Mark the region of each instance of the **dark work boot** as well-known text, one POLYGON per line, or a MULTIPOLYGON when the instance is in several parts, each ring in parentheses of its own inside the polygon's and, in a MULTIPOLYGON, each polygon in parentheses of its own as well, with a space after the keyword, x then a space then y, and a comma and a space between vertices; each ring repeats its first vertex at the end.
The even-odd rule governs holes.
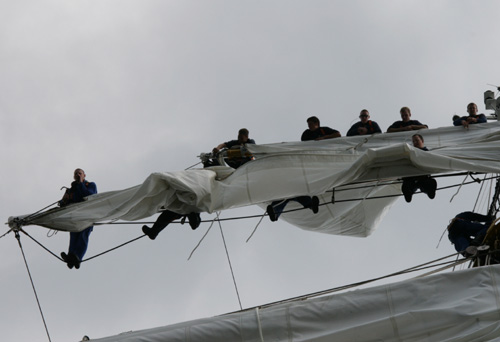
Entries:
POLYGON ((273 222, 277 221, 277 218, 274 209, 272 205, 268 205, 266 211, 269 216, 270 220, 273 222))
POLYGON ((318 213, 319 209, 319 198, 317 196, 313 196, 312 198, 311 209, 312 210, 314 214, 318 213))
POLYGON ((428 186, 427 193, 427 194, 430 199, 434 199, 435 197, 437 186, 437 181, 434 179, 430 179, 428 186))
POLYGON ((407 183, 403 182, 402 189, 402 193, 403 191, 404 197, 406 202, 410 203, 412 199, 413 192, 411 188, 407 183))
POLYGON ((65 252, 61 252, 61 255, 60 253, 62 260, 63 258, 63 261, 67 263, 68 268, 72 269, 74 266, 73 262, 71 262, 70 258, 65 252))
POLYGON ((73 253, 69 253, 68 257, 69 257, 75 268, 75 269, 79 269, 80 267, 81 260, 79 259, 77 255, 73 253))
POLYGON ((148 236, 151 240, 153 240, 157 237, 158 233, 151 228, 150 228, 146 225, 145 224, 142 228, 143 233, 148 236))
POLYGON ((201 218, 199 213, 191 212, 191 213, 187 215, 188 221, 189 219, 189 224, 193 230, 197 229, 199 226, 201 222, 201 218))

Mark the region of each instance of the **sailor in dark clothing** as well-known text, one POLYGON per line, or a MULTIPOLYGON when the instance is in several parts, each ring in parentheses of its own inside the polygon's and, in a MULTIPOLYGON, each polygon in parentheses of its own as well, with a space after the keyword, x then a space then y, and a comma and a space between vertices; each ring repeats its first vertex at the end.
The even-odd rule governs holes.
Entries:
POLYGON ((304 131, 301 137, 301 141, 317 140, 321 140, 335 138, 339 137, 342 135, 336 130, 326 126, 322 127, 320 126, 320 122, 318 118, 314 116, 307 118, 308 129, 304 131))
MULTIPOLYGON (((295 201, 301 204, 304 208, 308 208, 312 210, 315 215, 319 209, 319 198, 316 196, 298 196, 298 197, 287 199, 273 201, 270 205, 267 206, 266 211, 271 221, 277 221, 287 204, 291 201, 295 201)), ((301 137, 301 141, 330 139, 334 138, 342 136, 338 131, 327 127, 321 127, 319 119, 314 116, 307 118, 308 129, 304 131, 301 137)))
POLYGON ((214 153, 218 153, 222 148, 227 148, 229 149, 233 147, 233 146, 245 144, 255 144, 255 142, 253 139, 249 139, 249 131, 245 128, 243 128, 239 130, 237 140, 232 140, 220 144, 216 147, 213 150, 214 153))
MULTIPOLYGON (((422 175, 424 176, 407 177, 403 178, 402 189, 406 202, 411 202, 413 194, 419 189, 424 193, 426 193, 430 199, 434 199, 437 187, 437 181, 429 175, 422 175)), ((423 137, 419 134, 413 134, 412 139, 413 145, 421 150, 428 151, 428 149, 424 145, 424 141, 423 137)))
POLYGON ((462 253, 462 255, 467 256, 467 252, 466 251, 469 246, 473 245, 480 246, 493 220, 492 217, 470 212, 463 212, 454 217, 448 227, 448 235, 449 239, 454 245, 457 252, 462 253))
MULTIPOLYGON (((232 140, 220 144, 212 150, 213 155, 217 155, 221 149, 225 148, 230 149, 234 147, 243 145, 248 144, 255 144, 255 141, 253 139, 249 139, 249 131, 245 128, 239 129, 237 140, 232 140)), ((231 167, 236 169, 247 162, 253 159, 251 156, 243 156, 239 157, 232 157, 224 160, 231 167)), ((211 159, 204 162, 204 167, 207 167, 221 165, 217 159, 211 159)))
MULTIPOLYGON (((70 240, 68 254, 64 252, 60 253, 62 258, 70 269, 74 267, 78 269, 87 249, 90 234, 93 230, 93 226, 91 226, 79 232, 70 232, 70 240)), ((59 201, 59 205, 63 207, 72 203, 82 202, 87 196, 97 193, 96 183, 85 181, 86 174, 83 170, 78 168, 74 172, 74 180, 71 184, 71 188, 66 190, 66 192, 62 199, 59 201)))
POLYGON ((187 215, 182 215, 169 210, 164 210, 160 215, 150 229, 146 224, 142 228, 143 233, 149 237, 150 239, 154 240, 161 231, 169 224, 174 220, 179 219, 186 216, 192 229, 194 230, 199 227, 201 222, 201 218, 199 213, 192 212, 187 215))
POLYGON ((378 124, 370 119, 370 116, 368 110, 364 109, 359 114, 360 121, 351 126, 351 127, 345 136, 366 135, 377 133, 382 133, 380 128, 378 124))
POLYGON ((418 120, 410 120, 411 114, 411 110, 407 107, 401 107, 400 113, 402 120, 394 122, 387 130, 388 133, 406 131, 412 130, 416 130, 428 128, 428 126, 419 122, 418 120))
POLYGON ((468 128, 469 124, 487 123, 487 119, 485 115, 483 114, 477 114, 478 110, 477 105, 474 103, 469 103, 467 107, 467 111, 469 114, 468 116, 458 117, 460 118, 455 118, 453 122, 454 126, 464 126, 464 128, 468 128))

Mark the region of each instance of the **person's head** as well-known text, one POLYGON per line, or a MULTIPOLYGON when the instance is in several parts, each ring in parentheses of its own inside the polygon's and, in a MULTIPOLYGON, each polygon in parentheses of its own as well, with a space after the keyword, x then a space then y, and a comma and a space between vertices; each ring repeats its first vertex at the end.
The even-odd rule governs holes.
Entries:
POLYGON ((75 169, 74 174, 74 180, 80 180, 82 177, 82 175, 84 180, 86 176, 84 170, 80 168, 76 168, 78 169, 75 169))
POLYGON ((411 116, 411 112, 409 107, 402 107, 400 111, 400 114, 403 122, 405 122, 409 121, 411 116))
POLYGON ((369 118, 370 118, 369 111, 365 109, 361 110, 359 117, 362 123, 364 123, 368 122, 369 118))
POLYGON ((238 141, 244 143, 246 143, 248 141, 249 133, 248 129, 244 128, 243 128, 239 130, 238 135, 238 141))
POLYGON ((320 121, 316 116, 312 116, 307 119, 308 128, 313 131, 319 128, 320 126, 320 121))
POLYGON ((424 139, 422 135, 418 134, 414 134, 412 137, 412 140, 414 147, 421 148, 425 147, 424 146, 424 139))
POLYGON ((467 106, 467 111, 470 116, 475 116, 477 114, 478 110, 477 105, 474 103, 469 103, 467 106))

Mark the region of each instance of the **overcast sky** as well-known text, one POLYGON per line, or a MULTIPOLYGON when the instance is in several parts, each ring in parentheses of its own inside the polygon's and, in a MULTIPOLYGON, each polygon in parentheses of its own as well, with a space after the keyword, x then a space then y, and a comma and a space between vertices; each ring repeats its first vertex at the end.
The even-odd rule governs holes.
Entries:
MULTIPOLYGON (((9 216, 31 213, 61 199, 61 187, 70 185, 74 168, 81 167, 100 192, 122 189, 141 183, 151 172, 182 170, 198 162, 197 155, 235 137, 239 128, 246 127, 257 144, 299 140, 308 116, 317 115, 323 124, 345 133, 358 118, 360 110, 366 107, 384 131, 398 118, 401 106, 410 106, 414 118, 434 128, 450 125, 453 114, 466 115, 466 104, 475 101, 484 113, 483 92, 492 84, 500 84, 500 46, 498 42, 499 1, 266 1, 71 1, 0 1, 0 157, 3 165, 0 215, 5 223, 9 216)), ((239 308, 219 228, 214 227, 189 262, 187 257, 209 227, 205 222, 194 232, 188 226, 172 225, 154 241, 145 238, 83 264, 79 271, 69 269, 23 234, 21 240, 53 342, 78 341, 85 335, 96 338, 235 311, 239 308)), ((408 205, 401 197, 373 235, 363 239, 327 235, 303 231, 284 222, 271 223, 266 217, 252 239, 245 242, 259 220, 230 221, 222 224, 241 299, 244 308, 380 276, 454 253, 446 236, 436 250, 436 246, 450 218, 462 210, 472 210, 480 185, 467 186, 449 203, 456 189, 439 191, 433 201, 420 194, 408 205)), ((11 233, 1 239, 0 334, 5 341, 43 341, 47 338, 17 241, 11 233)), ((91 256, 141 235, 141 224, 95 227, 87 255, 91 256)), ((24 229, 57 255, 68 248, 68 234, 61 232, 49 238, 47 228, 29 226, 24 229)), ((222 218, 263 213, 257 206, 222 212, 222 218)), ((439 186, 463 181, 459 179, 439 180, 439 186)), ((201 214, 206 221, 215 215, 201 214)))

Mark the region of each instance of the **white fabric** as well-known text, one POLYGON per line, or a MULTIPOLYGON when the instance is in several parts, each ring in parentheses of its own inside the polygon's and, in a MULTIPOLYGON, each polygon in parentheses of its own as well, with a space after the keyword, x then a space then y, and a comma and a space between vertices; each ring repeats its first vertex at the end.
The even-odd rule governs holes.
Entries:
POLYGON ((449 342, 500 341, 500 299, 499 295, 500 275, 500 265, 496 265, 443 274, 334 295, 273 305, 210 318, 196 320, 158 328, 126 333, 111 337, 93 340, 97 342, 130 341, 167 341, 190 342, 194 341, 215 342, 225 341, 252 342, 271 341, 275 342, 302 341, 327 342, 334 341, 344 341, 369 342, 373 341, 396 342, 402 341, 411 342, 449 342))
MULTIPOLYGON (((411 137, 416 131, 341 138, 319 141, 297 142, 263 145, 248 145, 248 149, 255 155, 255 160, 247 163, 233 172, 228 168, 199 169, 176 172, 152 173, 143 184, 125 190, 101 193, 89 197, 87 201, 51 211, 25 220, 22 224, 33 224, 66 231, 80 231, 96 222, 111 220, 138 220, 156 214, 162 207, 181 214, 192 212, 210 212, 259 203, 264 208, 271 200, 307 195, 318 195, 321 199, 320 203, 330 203, 331 191, 335 187, 336 204, 321 205, 319 213, 315 215, 308 209, 284 214, 279 218, 301 228, 325 233, 363 237, 370 234, 397 197, 340 202, 344 200, 400 194, 400 185, 376 185, 385 180, 393 180, 405 176, 463 171, 500 173, 500 122, 492 123, 473 125, 467 130, 462 127, 450 127, 420 130, 430 151, 423 151, 411 146, 411 137), (354 188, 345 184, 360 181, 372 181, 372 186, 354 188)), ((294 202, 290 202, 286 209, 301 208, 294 202)), ((14 218, 8 222, 13 226, 14 218)))

